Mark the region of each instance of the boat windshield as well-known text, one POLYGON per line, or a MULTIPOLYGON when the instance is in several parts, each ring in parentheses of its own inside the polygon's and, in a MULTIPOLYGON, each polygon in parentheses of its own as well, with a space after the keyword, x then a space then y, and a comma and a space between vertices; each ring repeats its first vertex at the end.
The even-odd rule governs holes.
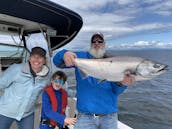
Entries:
POLYGON ((2 44, 0 42, 0 70, 2 71, 9 67, 11 64, 15 63, 19 63, 26 62, 28 58, 29 53, 24 47, 12 45, 2 44))

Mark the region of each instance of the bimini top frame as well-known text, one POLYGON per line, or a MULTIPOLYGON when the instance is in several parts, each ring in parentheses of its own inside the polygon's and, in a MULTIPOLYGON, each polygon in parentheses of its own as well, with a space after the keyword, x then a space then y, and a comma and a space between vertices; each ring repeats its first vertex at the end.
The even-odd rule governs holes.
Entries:
POLYGON ((53 50, 54 50, 61 47, 71 41, 77 34, 81 28, 83 23, 82 19, 79 14, 76 13, 71 10, 61 6, 57 4, 47 0, 1 0, 0 5, 0 32, 14 35, 17 34, 21 35, 24 42, 25 44, 25 36, 36 33, 41 33, 39 32, 45 33, 45 36, 49 44, 48 46, 53 50))

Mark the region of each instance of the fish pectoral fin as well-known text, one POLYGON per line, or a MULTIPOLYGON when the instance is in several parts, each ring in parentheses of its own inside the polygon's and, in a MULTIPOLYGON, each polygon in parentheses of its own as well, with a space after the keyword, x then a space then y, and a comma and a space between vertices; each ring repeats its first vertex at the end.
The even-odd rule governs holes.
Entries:
POLYGON ((136 76, 136 74, 135 70, 129 69, 128 69, 124 71, 124 74, 128 76, 136 76))
POLYGON ((101 79, 103 80, 99 80, 98 83, 101 83, 107 81, 106 79, 101 79))
POLYGON ((80 72, 83 79, 84 79, 88 76, 84 71, 80 69, 80 72))

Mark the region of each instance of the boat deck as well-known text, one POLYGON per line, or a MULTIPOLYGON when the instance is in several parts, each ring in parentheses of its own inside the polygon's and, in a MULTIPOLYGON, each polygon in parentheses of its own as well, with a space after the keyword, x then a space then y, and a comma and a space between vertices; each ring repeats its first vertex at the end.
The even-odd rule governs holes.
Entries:
MULTIPOLYGON (((75 107, 76 103, 76 99, 70 98, 69 97, 68 102, 67 113, 66 111, 67 116, 73 117, 75 115, 76 111, 75 108, 76 110, 76 105, 75 107)), ((35 122, 34 129, 39 129, 40 112, 41 108, 41 101, 40 101, 41 99, 39 98, 39 101, 36 106, 35 115, 35 122)), ((134 129, 130 127, 123 123, 119 121, 118 122, 118 129, 134 129)), ((16 125, 14 122, 12 126, 10 129, 17 129, 16 125)), ((69 129, 74 129, 74 127, 75 126, 71 125, 70 124, 69 129)))

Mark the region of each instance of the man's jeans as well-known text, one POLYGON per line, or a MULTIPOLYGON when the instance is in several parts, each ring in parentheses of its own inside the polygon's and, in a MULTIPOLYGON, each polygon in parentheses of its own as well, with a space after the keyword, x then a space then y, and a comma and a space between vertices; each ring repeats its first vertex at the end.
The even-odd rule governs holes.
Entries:
POLYGON ((78 120, 77 121, 75 125, 75 129, 117 129, 117 122, 118 118, 117 117, 117 113, 115 113, 99 116, 95 116, 91 114, 89 114, 79 113, 77 117, 78 120))
POLYGON ((14 121, 16 121, 18 128, 19 129, 34 129, 34 113, 24 118, 19 121, 15 120, 16 119, 11 118, 1 115, 0 116, 0 129, 9 129, 13 122, 14 121))

